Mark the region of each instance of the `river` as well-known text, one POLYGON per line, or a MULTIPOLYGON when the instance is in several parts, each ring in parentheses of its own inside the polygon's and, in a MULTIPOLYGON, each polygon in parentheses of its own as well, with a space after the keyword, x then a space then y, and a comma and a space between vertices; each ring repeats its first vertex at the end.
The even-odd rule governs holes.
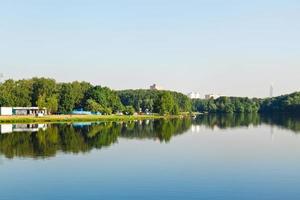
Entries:
POLYGON ((300 199, 300 118, 296 116, 280 115, 266 116, 254 115, 203 115, 193 119, 152 120, 125 122, 69 123, 51 124, 0 124, 0 199, 19 200, 28 199, 32 200, 103 199, 137 199, 152 200, 159 199, 163 200, 172 199, 247 199, 300 199))

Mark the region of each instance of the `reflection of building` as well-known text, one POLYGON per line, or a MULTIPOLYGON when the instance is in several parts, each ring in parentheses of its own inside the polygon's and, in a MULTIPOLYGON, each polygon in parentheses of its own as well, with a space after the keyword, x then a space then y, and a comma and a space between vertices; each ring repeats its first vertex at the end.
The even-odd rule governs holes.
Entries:
POLYGON ((191 125, 191 132, 195 133, 199 133, 201 130, 201 126, 199 125, 191 125))
POLYGON ((190 99, 201 99, 201 94, 198 92, 192 92, 187 95, 190 99))
POLYGON ((10 133, 13 132, 13 125, 11 124, 0 124, 0 133, 2 134, 6 133, 10 133))
POLYGON ((209 100, 210 99, 216 99, 220 97, 220 95, 214 94, 207 94, 206 96, 205 94, 205 99, 209 100))
POLYGON ((46 108, 30 107, 0 107, 0 115, 4 115, 8 116, 15 115, 43 115, 47 114, 47 110, 46 108))
POLYGON ((38 132, 40 130, 46 130, 47 128, 47 124, 0 124, 0 133, 2 134, 6 133, 19 132, 38 132))
POLYGON ((71 124, 74 126, 72 127, 76 127, 81 128, 86 126, 90 126, 93 124, 90 122, 79 122, 71 124))
POLYGON ((163 90, 163 88, 155 84, 154 84, 150 86, 150 89, 153 90, 163 90))

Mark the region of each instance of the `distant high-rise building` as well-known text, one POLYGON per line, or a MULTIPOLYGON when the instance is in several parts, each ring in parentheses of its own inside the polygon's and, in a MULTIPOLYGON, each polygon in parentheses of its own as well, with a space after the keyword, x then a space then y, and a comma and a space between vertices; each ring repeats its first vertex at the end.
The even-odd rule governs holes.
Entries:
POLYGON ((192 92, 186 95, 191 99, 201 99, 201 94, 198 92, 192 92))
POLYGON ((4 77, 3 73, 0 73, 0 84, 2 79, 4 77))
POLYGON ((273 89, 273 84, 271 84, 270 87, 270 91, 269 92, 270 98, 273 98, 273 93, 274 87, 273 89))
POLYGON ((162 90, 164 89, 156 84, 154 84, 150 86, 150 89, 153 90, 162 90))

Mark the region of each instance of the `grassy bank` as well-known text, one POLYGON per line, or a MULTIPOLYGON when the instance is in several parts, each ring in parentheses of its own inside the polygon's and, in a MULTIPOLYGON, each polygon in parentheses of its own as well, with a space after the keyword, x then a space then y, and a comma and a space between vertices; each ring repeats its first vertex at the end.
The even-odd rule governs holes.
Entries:
POLYGON ((184 115, 172 116, 147 115, 126 116, 112 115, 48 115, 46 116, 41 117, 29 116, 0 116, 0 123, 45 123, 66 122, 86 122, 107 121, 125 121, 138 120, 153 119, 174 118, 184 117, 184 115))

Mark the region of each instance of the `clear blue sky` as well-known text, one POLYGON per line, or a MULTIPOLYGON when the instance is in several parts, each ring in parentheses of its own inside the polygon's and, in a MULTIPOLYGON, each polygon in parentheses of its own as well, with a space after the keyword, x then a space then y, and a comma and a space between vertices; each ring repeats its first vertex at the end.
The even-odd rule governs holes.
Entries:
POLYGON ((61 81, 84 80, 118 89, 129 88, 144 88, 153 83, 157 83, 165 88, 184 92, 197 91, 204 93, 218 93, 228 95, 251 96, 268 96, 270 83, 274 83, 274 94, 280 94, 300 90, 300 0, 253 0, 249 1, 235 0, 113 0, 106 1, 76 0, 0 0, 0 72, 4 73, 5 78, 29 78, 33 76, 40 76, 51 77, 61 81))

